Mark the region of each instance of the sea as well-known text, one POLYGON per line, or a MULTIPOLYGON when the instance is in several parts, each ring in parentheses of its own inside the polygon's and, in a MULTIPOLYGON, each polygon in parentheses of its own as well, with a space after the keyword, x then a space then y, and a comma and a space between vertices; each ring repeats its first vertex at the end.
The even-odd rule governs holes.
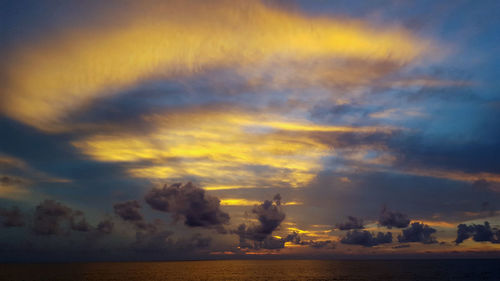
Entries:
POLYGON ((373 280, 382 281, 393 280, 397 281, 416 280, 500 280, 500 259, 455 259, 453 260, 230 260, 158 262, 120 262, 37 264, 0 264, 0 280, 22 281, 35 280, 67 281, 89 280, 95 281, 148 280, 154 281, 171 280, 319 280, 373 280))

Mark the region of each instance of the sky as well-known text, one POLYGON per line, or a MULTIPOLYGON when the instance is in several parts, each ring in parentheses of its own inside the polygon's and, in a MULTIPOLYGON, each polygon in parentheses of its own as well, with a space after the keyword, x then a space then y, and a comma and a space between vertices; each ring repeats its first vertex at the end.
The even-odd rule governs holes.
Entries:
POLYGON ((0 261, 143 260, 259 258, 500 257, 500 233, 500 54, 500 1, 238 1, 46 1, 1 1, 0 64, 0 261))

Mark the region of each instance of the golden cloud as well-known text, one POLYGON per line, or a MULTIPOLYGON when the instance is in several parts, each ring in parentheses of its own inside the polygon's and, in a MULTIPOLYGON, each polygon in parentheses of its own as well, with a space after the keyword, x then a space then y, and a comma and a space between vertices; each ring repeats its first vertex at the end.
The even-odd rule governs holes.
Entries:
MULTIPOLYGON (((221 198, 219 203, 223 206, 253 206, 262 204, 262 201, 253 200, 249 200, 244 198, 221 198)), ((293 206, 297 205, 301 205, 304 203, 296 201, 291 201, 289 202, 282 202, 281 205, 293 206)))
POLYGON ((141 178, 177 180, 196 180, 209 189, 217 189, 279 186, 284 187, 300 187, 306 185, 322 167, 320 161, 322 157, 333 154, 333 148, 316 140, 309 132, 374 132, 378 130, 387 131, 389 128, 328 126, 319 125, 287 119, 281 116, 232 110, 221 111, 216 109, 210 110, 205 109, 146 116, 144 118, 153 129, 148 133, 134 131, 114 134, 99 134, 73 142, 74 146, 93 159, 98 161, 126 163, 130 175, 141 178))
MULTIPOLYGON (((147 3, 137 1, 129 3, 124 1, 125 10, 114 15, 108 15, 107 26, 71 27, 53 34, 47 34, 38 42, 30 42, 29 46, 17 46, 9 51, 9 58, 4 64, 7 81, 1 103, 1 110, 9 117, 43 130, 58 130, 71 113, 84 109, 99 98, 113 95, 146 79, 190 74, 215 67, 245 68, 249 66, 286 61, 305 62, 313 60, 364 61, 401 65, 412 60, 423 52, 427 44, 424 40, 415 38, 403 29, 392 27, 377 29, 358 21, 315 18, 264 4, 258 1, 219 1, 215 3, 200 1, 174 1, 147 3)), ((307 77, 322 77, 341 76, 348 68, 333 70, 319 68, 317 73, 308 73, 307 77)), ((362 80, 359 75, 347 75, 346 79, 362 80)), ((368 70, 374 74, 378 70, 368 70)))

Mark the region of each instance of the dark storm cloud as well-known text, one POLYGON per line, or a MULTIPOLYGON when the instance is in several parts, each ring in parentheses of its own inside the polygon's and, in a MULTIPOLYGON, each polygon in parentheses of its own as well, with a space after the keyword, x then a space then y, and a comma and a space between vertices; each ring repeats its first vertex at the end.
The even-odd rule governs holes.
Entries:
POLYGON ((392 243, 392 233, 388 232, 384 234, 383 232, 379 232, 376 234, 365 230, 361 231, 357 230, 353 230, 347 232, 345 236, 339 241, 344 244, 360 245, 366 247, 370 247, 386 243, 392 243))
POLYGON ((495 228, 491 228, 490 224, 486 221, 484 225, 480 225, 472 224, 473 225, 459 224, 457 227, 457 237, 455 241, 456 244, 459 244, 471 237, 472 237, 474 241, 479 242, 483 242, 500 243, 500 229, 495 228))
POLYGON ((364 228, 363 224, 363 220, 360 218, 355 217, 351 216, 348 216, 348 221, 346 222, 337 224, 336 227, 337 228, 340 230, 347 230, 358 229, 362 229, 364 228))
POLYGON ((0 207, 0 223, 5 227, 21 227, 25 225, 24 215, 22 214, 20 210, 17 206, 14 206, 9 209, 0 207))
POLYGON ((390 229, 393 227, 399 228, 403 228, 408 226, 410 222, 410 220, 407 215, 399 212, 392 211, 387 208, 387 206, 383 206, 379 216, 379 221, 378 221, 381 226, 385 226, 390 229))
POLYGON ((239 225, 237 229, 232 231, 232 233, 237 234, 240 239, 240 247, 245 248, 262 248, 265 246, 275 248, 280 245, 284 245, 286 239, 277 239, 281 241, 277 241, 273 237, 269 238, 273 231, 277 229, 285 218, 285 214, 281 208, 281 196, 276 193, 272 201, 266 200, 261 204, 253 207, 252 212, 258 219, 259 223, 255 225, 249 225, 243 224, 239 225), (248 244, 247 240, 253 241, 248 244))
POLYGON ((223 225, 229 223, 230 215, 224 212, 220 208, 220 201, 217 197, 211 196, 206 194, 205 190, 197 187, 190 183, 183 185, 178 183, 168 186, 166 185, 162 188, 153 188, 146 194, 145 199, 152 209, 165 212, 171 213, 174 219, 177 220, 184 218, 184 224, 191 227, 201 227, 214 228, 221 232, 225 232, 223 225))
POLYGON ((437 243, 436 237, 430 236, 437 231, 436 230, 422 223, 414 222, 407 228, 402 230, 402 234, 398 235, 398 240, 400 243, 417 242, 428 244, 437 243))

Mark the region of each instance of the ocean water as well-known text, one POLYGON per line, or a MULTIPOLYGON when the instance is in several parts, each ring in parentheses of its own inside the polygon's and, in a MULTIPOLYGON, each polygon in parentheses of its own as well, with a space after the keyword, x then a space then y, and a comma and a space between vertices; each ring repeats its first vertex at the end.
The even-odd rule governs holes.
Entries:
POLYGON ((353 261, 329 260, 238 260, 204 261, 162 262, 132 262, 98 263, 35 264, 0 264, 0 280, 66 280, 93 280, 97 281, 140 280, 235 280, 385 280, 395 280, 399 281, 416 280, 500 280, 500 259, 476 260, 395 260, 391 261, 379 260, 353 261))

